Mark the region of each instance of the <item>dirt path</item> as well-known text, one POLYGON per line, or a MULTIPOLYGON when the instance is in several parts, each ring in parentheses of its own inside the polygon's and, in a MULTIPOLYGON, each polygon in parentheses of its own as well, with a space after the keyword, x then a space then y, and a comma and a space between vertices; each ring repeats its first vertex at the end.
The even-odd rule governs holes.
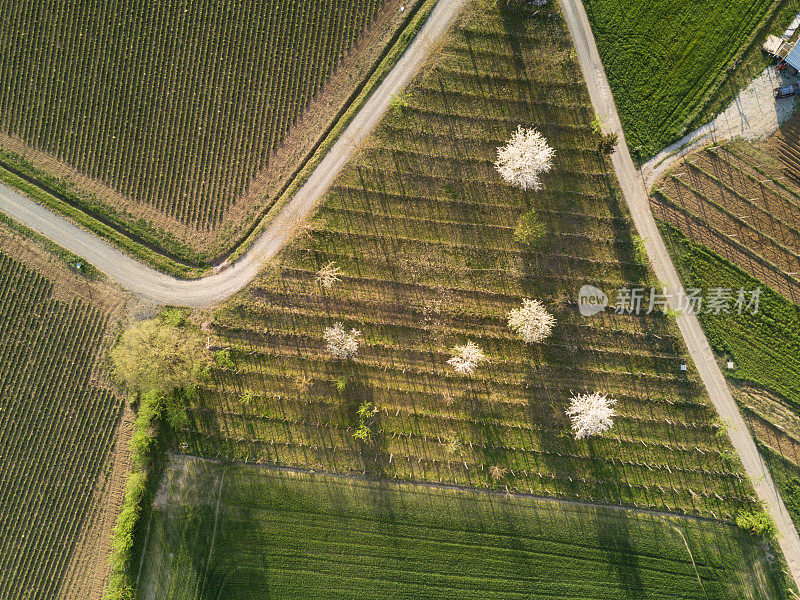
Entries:
POLYGON ((350 161, 389 108, 391 98, 402 90, 417 73, 439 41, 445 34, 468 0, 439 0, 422 29, 395 66, 365 104, 305 183, 243 257, 221 272, 198 280, 182 281, 159 272, 135 260, 88 231, 55 214, 13 189, 0 184, 0 209, 10 217, 49 238, 56 243, 85 259, 128 290, 145 299, 158 304, 184 305, 202 308, 221 302, 242 288, 256 276, 263 264, 278 253, 295 234, 298 225, 311 215, 334 180, 350 161))
MULTIPOLYGON (((584 8, 580 0, 563 0, 561 4, 572 36, 594 109, 604 119, 604 130, 618 132, 621 141, 611 159, 638 233, 645 242, 647 253, 658 279, 667 288, 674 290, 681 288, 680 280, 652 215, 642 174, 635 168, 628 149, 611 92, 584 8)), ((795 583, 800 587, 800 539, 774 483, 759 454, 753 439, 741 415, 697 319, 694 314, 682 314, 676 320, 692 358, 719 416, 728 426, 728 433, 759 499, 763 502, 779 530, 779 543, 795 583)))
POLYGON ((790 97, 776 100, 773 95, 774 88, 792 82, 799 82, 799 78, 778 73, 774 67, 768 67, 743 90, 739 93, 726 110, 709 123, 693 131, 664 149, 642 166, 642 170, 648 190, 658 177, 684 156, 700 147, 718 140, 739 137, 749 140, 762 140, 770 135, 794 113, 796 97, 790 97))

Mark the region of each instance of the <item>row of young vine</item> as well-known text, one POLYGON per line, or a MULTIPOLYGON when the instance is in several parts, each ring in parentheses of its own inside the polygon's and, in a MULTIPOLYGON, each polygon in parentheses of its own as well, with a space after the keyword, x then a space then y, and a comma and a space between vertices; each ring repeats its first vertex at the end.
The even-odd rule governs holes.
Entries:
POLYGON ((72 3, 32 3, 3 0, 0 4, 0 80, 8 83, 0 91, 0 130, 62 160, 135 200, 193 227, 205 230, 216 225, 256 172, 260 170, 383 6, 385 0, 245 2, 205 2, 143 6, 107 0, 91 6, 72 3))
POLYGON ((354 165, 340 177, 316 219, 283 255, 281 263, 216 313, 210 347, 228 349, 191 411, 191 423, 176 440, 185 450, 207 456, 417 480, 435 481, 685 512, 732 519, 740 508, 751 506, 751 493, 696 374, 686 365, 685 350, 673 322, 664 314, 579 316, 575 299, 581 284, 592 283, 611 293, 624 286, 651 285, 653 279, 637 254, 630 222, 603 157, 599 156, 588 95, 574 74, 579 71, 561 18, 529 15, 513 25, 489 10, 460 27, 430 70, 399 98, 354 165), (500 183, 493 165, 497 150, 520 124, 535 125, 555 149, 554 165, 539 192, 522 192, 500 183), (574 440, 564 413, 570 394, 601 389, 618 400, 615 427, 599 439, 574 440), (527 296, 543 301, 558 323, 547 341, 524 346, 508 332, 507 314, 527 296), (323 331, 336 321, 361 332, 357 361, 344 363, 327 355, 323 331), (474 339, 490 359, 468 378, 457 374, 447 365, 452 347, 474 339), (520 240, 518 224, 523 217, 540 224, 545 236, 534 241, 520 240), (329 289, 316 282, 318 271, 333 262, 340 271, 329 289), (366 424, 372 435, 354 435, 366 424))
POLYGON ((107 316, 77 300, 68 303, 51 298, 52 283, 6 255, 0 253, 0 447, 0 599, 55 598, 70 565, 71 556, 92 512, 113 445, 120 405, 114 394, 96 384, 96 361, 107 323, 107 316))

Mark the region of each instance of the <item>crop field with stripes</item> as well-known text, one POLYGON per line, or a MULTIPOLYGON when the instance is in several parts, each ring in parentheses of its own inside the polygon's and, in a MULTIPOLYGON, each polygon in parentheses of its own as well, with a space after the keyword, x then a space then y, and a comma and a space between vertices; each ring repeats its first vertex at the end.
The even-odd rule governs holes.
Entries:
POLYGON ((65 162, 138 203, 201 232, 217 226, 257 172, 265 167, 289 130, 298 120, 384 5, 385 0, 329 0, 213 1, 158 3, 127 3, 111 0, 87 4, 73 2, 1 0, 0 9, 0 131, 65 162))
POLYGON ((673 320, 659 311, 639 316, 604 313, 586 319, 575 305, 579 288, 588 282, 611 293, 622 286, 648 283, 653 278, 637 256, 632 225, 608 164, 596 151, 598 138, 591 125, 594 115, 561 17, 531 14, 511 19, 489 9, 470 13, 396 105, 328 195, 316 219, 283 254, 280 261, 214 314, 208 339, 212 348, 229 350, 191 408, 191 424, 174 441, 184 452, 205 456, 502 489, 730 518, 742 507, 751 507, 752 493, 691 363, 682 371, 688 359, 673 320), (555 149, 554 166, 538 192, 523 192, 502 184, 493 166, 497 150, 520 124, 537 126, 555 149), (575 441, 564 412, 573 393, 602 391, 619 400, 615 428, 599 438, 575 441), (552 336, 543 343, 524 345, 507 328, 507 313, 525 297, 540 299, 558 320, 552 336), (338 322, 361 331, 362 343, 357 362, 334 361, 325 351, 324 329, 338 322), (447 363, 452 346, 475 341, 491 359, 470 377, 458 376, 447 363), (547 231, 537 248, 519 244, 513 237, 518 218, 532 209, 547 231), (355 439, 359 406, 371 403, 374 433, 370 444, 355 439), (342 270, 341 281, 328 291, 314 282, 319 269, 332 261, 342 270))
POLYGON ((52 284, 36 272, 0 252, 0 599, 51 599, 57 597, 68 571, 73 551, 84 530, 112 448, 121 405, 113 393, 97 384, 97 357, 107 325, 107 316, 77 300, 69 303, 51 298, 52 284))
POLYGON ((149 529, 148 550, 140 572, 138 600, 192 600, 224 598, 228 600, 293 599, 471 599, 523 600, 560 598, 582 600, 629 599, 668 600, 777 599, 786 597, 754 538, 728 525, 682 517, 663 517, 633 512, 426 486, 280 472, 264 469, 179 460, 170 465, 149 529))
POLYGON ((706 246, 795 303, 800 302, 800 188, 793 182, 766 168, 769 157, 746 142, 734 141, 710 146, 688 156, 664 176, 651 198, 654 215, 659 219, 677 228, 692 240, 706 246))

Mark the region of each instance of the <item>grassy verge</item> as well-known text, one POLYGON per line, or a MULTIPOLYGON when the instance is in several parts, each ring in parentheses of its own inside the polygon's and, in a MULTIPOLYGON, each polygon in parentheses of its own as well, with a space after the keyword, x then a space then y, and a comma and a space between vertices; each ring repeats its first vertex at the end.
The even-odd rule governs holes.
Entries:
POLYGON ((234 600, 330 598, 340 600, 461 598, 465 600, 492 598, 504 600, 561 598, 587 600, 614 598, 682 599, 786 598, 779 575, 765 560, 756 539, 727 524, 463 490, 305 474, 219 464, 179 457, 169 466, 159 494, 167 499, 154 511, 149 547, 140 581, 138 598, 224 598, 234 600))
MULTIPOLYGON (((157 230, 144 219, 135 219, 132 215, 123 213, 101 201, 92 194, 82 191, 68 181, 55 177, 35 167, 20 155, 0 148, 0 167, 32 185, 45 190, 62 202, 87 214, 87 216, 115 230, 122 235, 129 237, 135 242, 176 261, 197 267, 209 266, 207 259, 165 231, 157 230)), ((58 210, 60 205, 51 206, 58 210)))
POLYGON ((725 1, 721 0, 699 3, 682 0, 624 0, 588 0, 585 4, 633 156, 643 162, 686 133, 711 119, 729 104, 733 97, 769 64, 771 60, 760 50, 760 45, 769 33, 781 34, 799 9, 796 2, 788 0, 725 1))
POLYGON ((773 478, 779 489, 782 498, 796 528, 800 527, 800 468, 770 447, 759 441, 758 447, 762 457, 767 465, 773 478))
POLYGON ((57 257, 69 266, 74 271, 93 281, 98 281, 104 277, 102 273, 84 259, 60 246, 44 236, 8 217, 4 214, 0 212, 0 221, 15 231, 41 245, 44 249, 57 257))

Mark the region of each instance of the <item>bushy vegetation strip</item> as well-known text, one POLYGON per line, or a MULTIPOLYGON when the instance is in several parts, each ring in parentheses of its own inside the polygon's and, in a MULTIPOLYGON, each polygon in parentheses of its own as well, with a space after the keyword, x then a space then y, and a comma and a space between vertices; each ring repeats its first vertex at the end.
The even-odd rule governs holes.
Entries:
POLYGON ((132 472, 128 475, 122 507, 112 533, 112 554, 109 559, 111 567, 109 579, 104 595, 105 600, 133 600, 135 596, 135 569, 137 564, 135 551, 137 534, 141 534, 141 515, 147 512, 152 499, 150 491, 153 482, 148 477, 152 469, 158 436, 158 427, 164 404, 162 396, 155 390, 142 395, 139 400, 138 411, 131 440, 131 456, 132 472))
POLYGON ((187 323, 185 311, 179 308, 167 308, 162 311, 158 318, 142 321, 131 326, 124 332, 111 352, 112 369, 116 378, 130 392, 137 403, 137 414, 130 443, 132 469, 128 479, 122 508, 113 531, 110 578, 105 593, 105 600, 133 600, 135 596, 135 568, 138 563, 137 547, 142 552, 143 515, 148 515, 153 496, 154 487, 162 466, 163 440, 162 429, 179 429, 187 425, 185 405, 187 398, 193 395, 198 379, 203 376, 205 363, 198 333, 187 323))

